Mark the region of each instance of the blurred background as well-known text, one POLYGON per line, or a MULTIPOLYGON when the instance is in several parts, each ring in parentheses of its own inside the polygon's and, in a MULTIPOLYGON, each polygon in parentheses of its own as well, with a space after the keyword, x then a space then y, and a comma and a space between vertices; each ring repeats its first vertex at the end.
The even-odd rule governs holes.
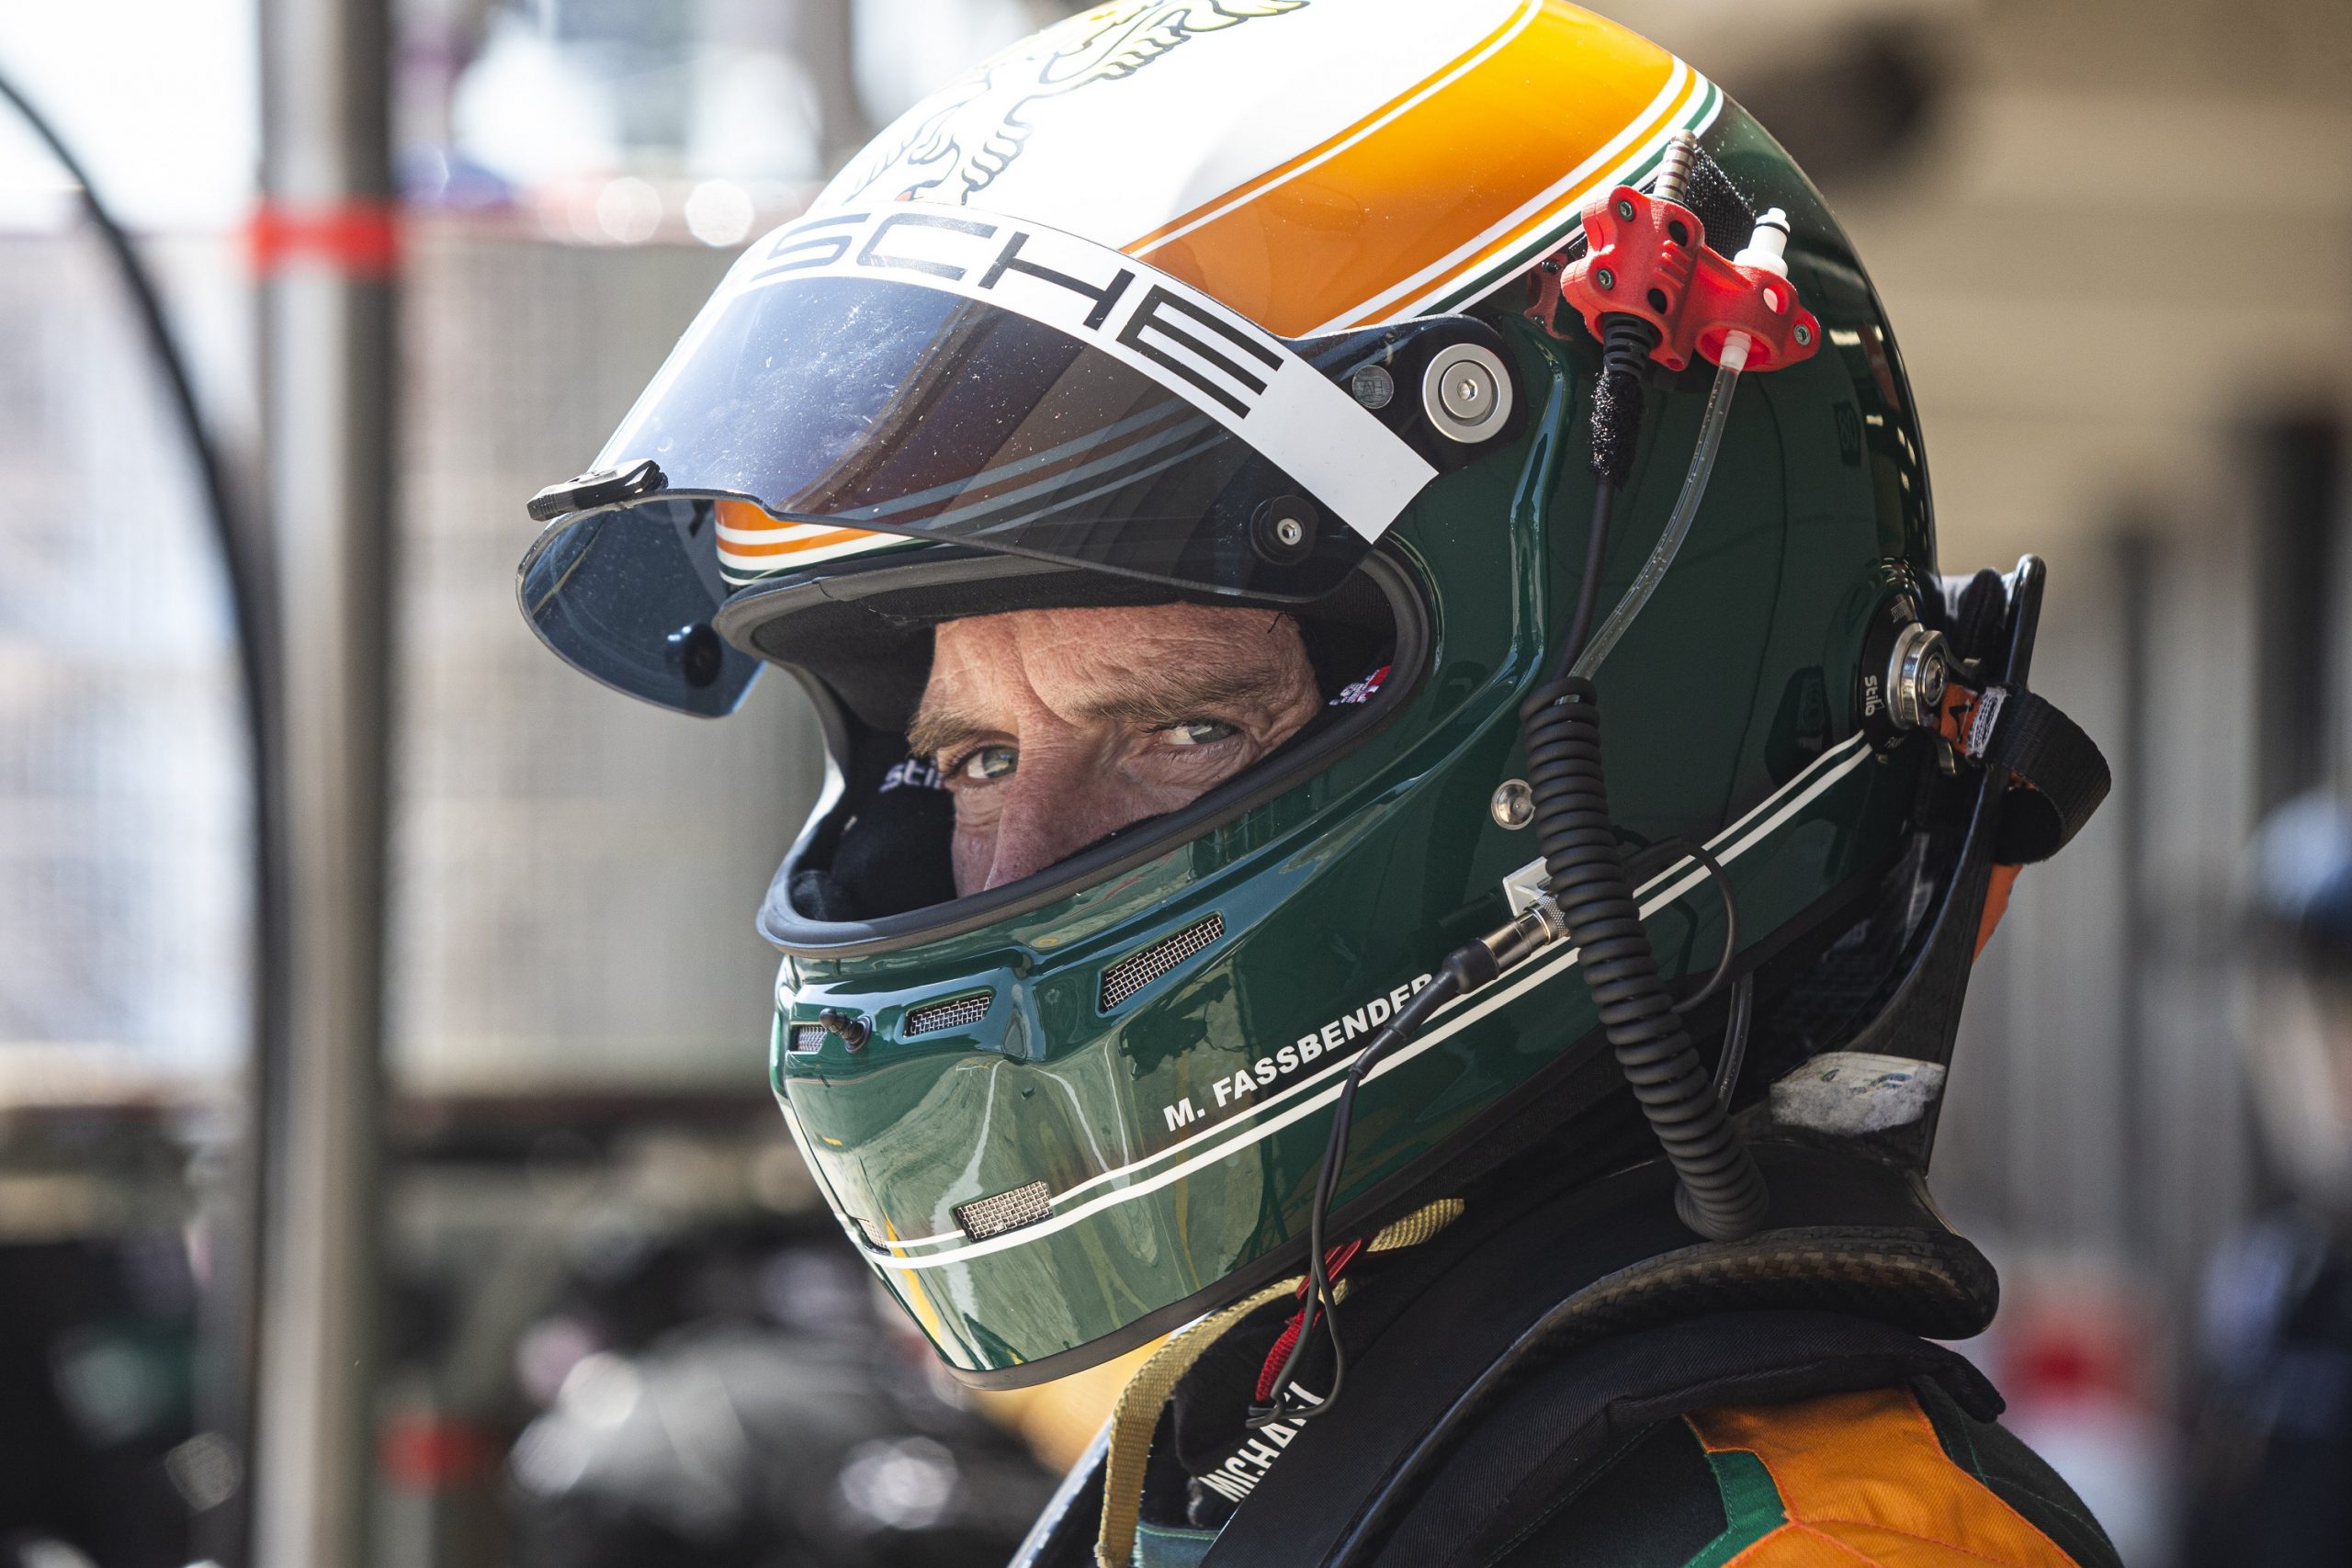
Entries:
MULTIPOLYGON (((266 528, 328 601, 388 607, 351 635, 289 615, 286 817, 296 841, 385 893, 379 944, 320 959, 309 919, 342 895, 288 879, 280 925, 256 923, 251 756, 232 597, 206 479, 136 301, 73 176, 20 117, 0 106, 0 1564, 64 1568, 220 1563, 981 1563, 1004 1560, 1086 1423, 957 1396, 883 1316, 789 1148, 765 1090, 763 1005, 775 965, 749 916, 820 779, 810 716, 779 682, 723 727, 672 717, 582 682, 540 652, 512 605, 527 496, 593 454, 742 242, 793 213, 872 130, 989 51, 1077 7, 1050 0, 390 0, 390 10, 328 0, 0 0, 0 76, 48 117, 153 276, 260 594, 266 528), (261 1266, 233 1223, 257 1198, 279 1224, 344 1203, 368 1222, 261 1266), (254 1016, 256 952, 331 976, 274 1021, 254 1016), (311 1487, 354 1497, 349 1540, 311 1539, 280 1494, 311 1487), (314 1066, 251 1048, 264 1037, 334 1036, 314 1066), (339 793, 306 758, 349 753, 373 783, 339 793), (357 450, 373 485, 339 488, 325 450, 357 450), (379 952, 386 1010, 352 1022, 379 952), (257 1303, 303 1331, 256 1344, 257 1303), (270 1447, 246 1451, 255 1385, 270 1447)), ((2199 1459, 2218 1255, 2290 1194, 2256 1138, 2235 1036, 2242 868, 2248 834, 2280 802, 2347 782, 2346 419, 2352 382, 2352 6, 2317 0, 1623 0, 1599 7, 1677 50, 1754 109, 1825 186, 1887 299, 1924 411, 1946 570, 2050 558, 2039 677, 2106 745, 2116 795, 2068 855, 2027 875, 1976 979, 1937 1161, 1938 1197, 2005 1268, 2007 1300, 1979 1353, 2012 1399, 2011 1421, 2086 1495, 2135 1565, 2203 1562, 2180 1502, 2199 1459)))

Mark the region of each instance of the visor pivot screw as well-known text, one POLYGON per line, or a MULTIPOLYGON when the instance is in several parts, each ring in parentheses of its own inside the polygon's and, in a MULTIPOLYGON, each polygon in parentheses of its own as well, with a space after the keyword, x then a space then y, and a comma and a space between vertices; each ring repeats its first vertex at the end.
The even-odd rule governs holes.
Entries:
POLYGON ((1504 362, 1491 351, 1476 344, 1458 344, 1441 351, 1432 358, 1424 376, 1423 406, 1430 422, 1443 436, 1464 445, 1483 441, 1499 432, 1511 409, 1511 385, 1504 362))
POLYGON ((1809 328, 1801 322, 1792 328, 1792 336, 1799 346, 1807 346, 1811 344, 1813 335, 1809 328))
POLYGON ((682 677, 690 688, 699 690, 710 686, 722 672, 724 660, 723 646, 714 629, 707 623, 698 623, 671 635, 669 640, 674 650, 682 677))
POLYGON ((1620 220, 1632 222, 1637 214, 1634 205, 1630 200, 1620 199, 1615 205, 1616 214, 1620 220))
POLYGON ((870 1037, 871 1028, 865 1017, 840 1010, 827 1008, 819 1014, 819 1021, 828 1030, 842 1039, 846 1049, 854 1052, 862 1049, 870 1037))
POLYGON ((1600 267, 1595 270, 1593 276, 1597 288, 1604 292, 1614 289, 1616 278, 1612 270, 1606 267, 1600 267))
POLYGON ((1283 494, 1260 504, 1253 516, 1251 529, 1254 547, 1261 556, 1277 566, 1291 566, 1304 559, 1313 548, 1317 513, 1312 502, 1303 496, 1283 494))
POLYGON ((1395 389, 1394 378, 1385 367, 1376 365, 1365 365, 1357 368, 1351 377, 1351 390, 1361 405, 1370 410, 1377 410, 1386 407, 1393 400, 1395 389))
POLYGON ((1517 830, 1529 827, 1534 820, 1534 802, 1531 785, 1525 780, 1512 779, 1506 782, 1494 792, 1490 801, 1490 813, 1497 823, 1507 829, 1517 830))

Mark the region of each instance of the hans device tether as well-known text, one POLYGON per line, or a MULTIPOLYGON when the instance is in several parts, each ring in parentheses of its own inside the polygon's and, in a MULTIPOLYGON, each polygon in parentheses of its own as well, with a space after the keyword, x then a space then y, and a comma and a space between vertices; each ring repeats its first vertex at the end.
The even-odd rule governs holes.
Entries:
MULTIPOLYGON (((1327 1218, 1346 1156, 1354 1096, 1363 1080, 1442 1008, 1557 941, 1573 940, 1611 1049, 1678 1179, 1677 1210, 1686 1224, 1710 1240, 1736 1240, 1762 1227, 1769 1201, 1761 1175, 1727 1114, 1750 1008, 1746 979, 1736 985, 1717 1074, 1702 1064, 1658 966, 1610 818, 1593 671, 1657 587, 1702 500, 1739 374, 1799 363, 1818 350, 1820 325, 1799 303, 1782 261, 1788 223, 1776 209, 1757 221, 1755 237, 1735 260, 1706 247, 1704 223, 1680 200, 1699 150, 1688 130, 1668 141, 1651 196, 1622 186, 1596 201, 1583 216, 1589 250, 1573 265, 1560 257, 1538 269, 1532 317, 1555 333, 1560 303, 1574 305, 1602 345, 1602 371, 1593 391, 1591 456, 1596 496, 1578 599, 1554 676, 1529 694, 1520 709, 1544 873, 1544 894, 1507 926, 1451 953, 1434 978, 1373 1038, 1350 1066, 1338 1099, 1309 1213, 1307 1273, 1298 1326, 1267 1402, 1251 1407, 1250 1425, 1306 1422, 1335 1406, 1345 1379, 1346 1354, 1337 1329, 1327 1218), (1643 407, 1642 373, 1649 359, 1679 371, 1695 353, 1720 367, 1691 465, 1665 533, 1635 581, 1596 636, 1594 622, 1616 495, 1630 475, 1643 407), (1318 1324, 1331 1348, 1330 1387, 1318 1400, 1291 1381, 1318 1324)), ((1738 924, 1734 905, 1722 963, 1706 990, 1713 991, 1733 961, 1738 924)))

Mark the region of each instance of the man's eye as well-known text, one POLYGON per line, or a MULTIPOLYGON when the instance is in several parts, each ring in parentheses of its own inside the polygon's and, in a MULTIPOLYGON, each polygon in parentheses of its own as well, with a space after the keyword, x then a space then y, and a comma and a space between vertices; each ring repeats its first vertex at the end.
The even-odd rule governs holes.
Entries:
POLYGON ((995 781, 1011 775, 1016 771, 1018 763, 1018 749, 1009 745, 992 745, 979 748, 960 761, 955 771, 957 776, 974 781, 995 781))
POLYGON ((1160 731, 1170 746, 1188 747, 1209 745, 1230 738, 1238 733, 1236 726, 1223 721, 1209 719, 1182 721, 1160 731))

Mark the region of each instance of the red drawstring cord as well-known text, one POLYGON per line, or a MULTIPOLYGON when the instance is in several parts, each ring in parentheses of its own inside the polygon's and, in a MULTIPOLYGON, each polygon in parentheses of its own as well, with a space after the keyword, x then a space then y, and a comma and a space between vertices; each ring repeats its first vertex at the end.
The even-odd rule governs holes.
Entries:
MULTIPOLYGON (((1262 1367, 1253 1395, 1254 1402, 1262 1405, 1272 1400, 1275 1383, 1304 1326, 1306 1282, 1302 1280, 1296 1292, 1301 1305, 1272 1346, 1262 1367)), ((1356 1238, 1330 1249, 1326 1256, 1326 1277, 1336 1284, 1344 1269, 1364 1247, 1363 1238, 1356 1238)))

